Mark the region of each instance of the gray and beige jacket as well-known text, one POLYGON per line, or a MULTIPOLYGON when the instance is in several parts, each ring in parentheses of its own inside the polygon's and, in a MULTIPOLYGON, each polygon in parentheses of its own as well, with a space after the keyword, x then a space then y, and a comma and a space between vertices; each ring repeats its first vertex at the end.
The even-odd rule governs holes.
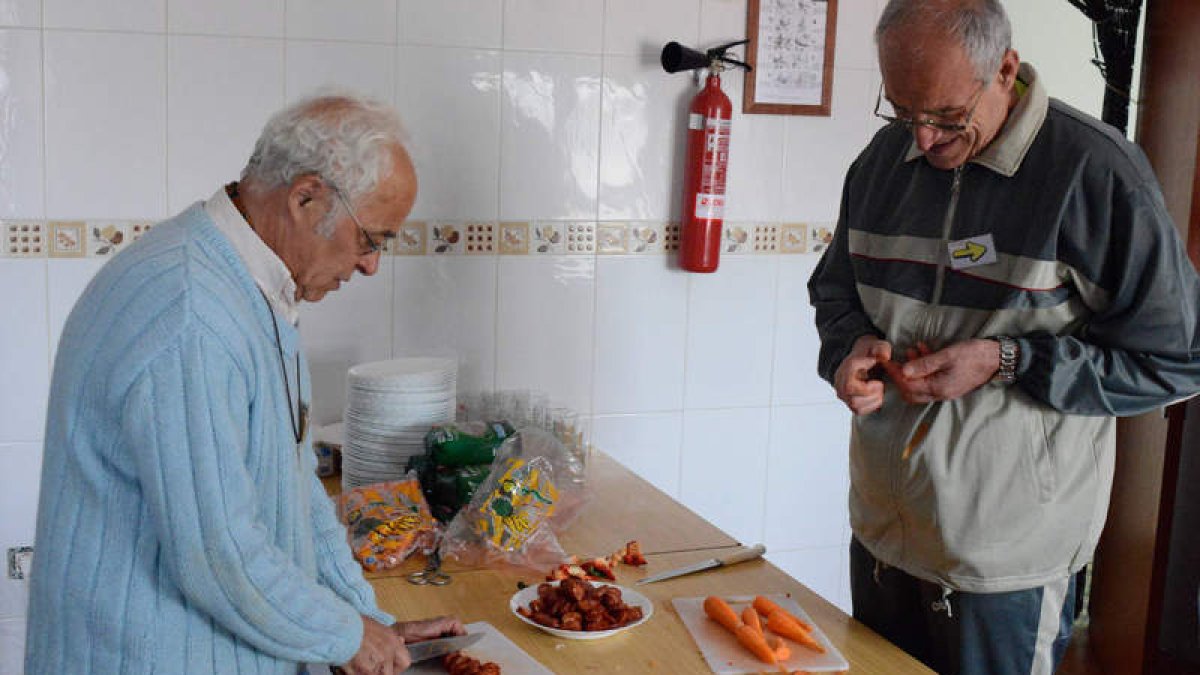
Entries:
POLYGON ((848 171, 836 235, 808 284, 821 339, 819 373, 829 382, 859 336, 875 333, 893 344, 896 355, 922 341, 936 349, 965 339, 1007 335, 1017 337, 1022 350, 1016 386, 990 383, 956 400, 911 406, 889 387, 881 411, 854 418, 851 439, 851 521, 854 534, 877 559, 947 588, 971 592, 996 592, 1036 587, 1076 571, 1090 559, 1105 520, 1114 468, 1114 417, 1148 411, 1200 391, 1200 283, 1173 226, 1151 168, 1140 150, 1107 126, 1047 96, 1033 69, 1024 65, 1020 77, 1028 87, 995 140, 963 168, 948 172, 929 166, 905 129, 895 124, 880 130, 848 171))

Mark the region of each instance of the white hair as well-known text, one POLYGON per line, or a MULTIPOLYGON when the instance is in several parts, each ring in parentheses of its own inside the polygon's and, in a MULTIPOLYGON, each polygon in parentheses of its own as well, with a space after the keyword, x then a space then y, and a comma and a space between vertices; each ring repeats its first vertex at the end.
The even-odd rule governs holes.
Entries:
POLYGON ((1011 46, 1012 34, 1011 24, 1005 11, 999 0, 974 0, 952 3, 947 8, 946 3, 932 3, 927 0, 889 0, 882 13, 875 31, 876 44, 882 44, 885 35, 896 27, 918 25, 923 23, 932 24, 960 42, 974 67, 978 78, 986 82, 998 70, 1005 54, 1011 46))
MULTIPOLYGON (((252 154, 241 174, 246 190, 268 190, 291 185, 296 178, 315 174, 341 192, 352 205, 372 193, 393 168, 394 148, 406 146, 407 136, 397 113, 390 105, 369 98, 343 92, 312 96, 296 102, 272 116, 259 136, 252 154)), ((338 209, 335 203, 316 230, 325 237, 331 237, 338 209)))

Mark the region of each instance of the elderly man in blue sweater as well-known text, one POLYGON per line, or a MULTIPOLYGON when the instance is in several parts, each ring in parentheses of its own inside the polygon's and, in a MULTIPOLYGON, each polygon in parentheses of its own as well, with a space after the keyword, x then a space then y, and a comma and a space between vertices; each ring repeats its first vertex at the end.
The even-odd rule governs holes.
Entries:
POLYGON ((66 322, 56 360, 50 397, 27 636, 26 673, 296 673, 307 663, 338 664, 351 674, 400 672, 410 664, 404 642, 464 631, 459 620, 448 617, 401 624, 380 610, 345 542, 345 534, 316 475, 307 429, 309 378, 296 327, 298 301, 316 302, 355 273, 375 274, 383 241, 395 235, 414 202, 417 183, 398 119, 390 107, 341 95, 303 100, 269 120, 240 179, 156 227, 100 270, 66 322))

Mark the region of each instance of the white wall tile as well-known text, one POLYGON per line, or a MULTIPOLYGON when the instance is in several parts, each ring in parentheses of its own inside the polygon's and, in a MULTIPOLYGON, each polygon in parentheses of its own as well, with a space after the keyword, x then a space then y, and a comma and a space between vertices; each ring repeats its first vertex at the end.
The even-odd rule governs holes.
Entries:
POLYGON ((786 119, 786 153, 783 177, 783 210, 793 219, 822 222, 836 222, 845 173, 854 159, 865 146, 875 126, 873 113, 875 94, 871 84, 878 82, 869 71, 835 68, 831 117, 795 116, 786 119))
POLYGON ((742 114, 744 84, 745 75, 739 71, 727 71, 722 79, 722 88, 731 100, 733 115, 728 165, 726 221, 778 221, 791 219, 791 215, 783 209, 782 192, 789 188, 782 181, 784 159, 785 115, 742 114))
POLYGON ((176 213, 196 201, 209 198, 221 185, 238 178, 266 121, 283 104, 283 44, 277 40, 196 36, 169 36, 168 41, 168 191, 170 212, 176 213))
POLYGON ((682 429, 682 412, 630 415, 598 416, 593 419, 593 444, 598 448, 668 495, 678 499, 679 493, 682 429))
POLYGON ((498 48, 502 46, 502 0, 440 0, 436 3, 425 0, 399 0, 398 12, 400 44, 411 44, 487 48, 498 48), (453 29, 447 30, 450 25, 453 29))
POLYGON ((109 258, 99 258, 67 259, 48 259, 48 292, 49 354, 51 361, 51 372, 61 334, 67 318, 81 295, 91 280, 109 258))
POLYGON ((607 0, 604 4, 604 53, 610 54, 637 55, 647 65, 658 66, 660 53, 666 42, 675 41, 694 48, 701 48, 696 42, 699 34, 700 16, 700 0, 656 0, 652 2, 641 0, 607 0))
POLYGON ((550 398, 583 415, 591 413, 591 366, 593 335, 595 260, 590 257, 555 256, 549 257, 516 256, 500 258, 496 339, 497 351, 496 386, 500 389, 529 389, 546 393, 550 398))
POLYGON ((0 0, 0 26, 13 27, 42 27, 42 0, 0 0))
POLYGON ((680 495, 687 506, 744 544, 759 543, 763 536, 764 498, 766 478, 768 432, 770 411, 766 408, 742 408, 721 410, 684 411, 684 423, 680 495))
POLYGON ((494 390, 495 381, 497 259, 493 256, 433 256, 411 257, 400 256, 395 259, 393 330, 393 354, 398 355, 445 355, 452 351, 459 361, 457 387, 459 392, 494 390))
POLYGON ((318 424, 329 424, 341 420, 344 406, 346 371, 355 364, 386 359, 391 356, 392 257, 383 256, 376 275, 368 277, 358 273, 338 290, 330 293, 317 303, 301 303, 300 332, 312 379, 312 407, 313 421, 318 424))
POLYGON ((771 417, 766 498, 765 540, 769 551, 839 545, 848 540, 849 525, 848 514, 849 466, 848 454, 850 414, 842 404, 838 403, 800 407, 773 407, 771 417))
POLYGON ((596 259, 596 302, 595 415, 683 409, 684 353, 680 346, 685 343, 688 281, 687 274, 670 266, 662 256, 628 256, 596 259))
MULTIPOLYGON (((38 218, 44 215, 44 178, 42 88, 42 49, 40 32, 25 30, 0 30, 0 79, 4 84, 0 85, 0 217, 38 218)), ((6 7, 11 10, 12 5, 3 2, 0 6, 0 14, 6 7)))
POLYGON ((285 0, 256 0, 250 3, 239 0, 168 0, 168 30, 172 33, 180 33, 251 37, 283 37, 285 0))
POLYGON ((1046 3, 1039 0, 1005 0, 1005 7, 1013 27, 1013 45, 1022 59, 1030 61, 1036 69, 1049 95, 1064 101, 1096 117, 1102 114, 1105 85, 1098 69, 1090 63, 1094 55, 1092 25, 1083 13, 1068 3, 1046 3))
POLYGON ((504 56, 501 144, 501 182, 500 211, 502 220, 520 220, 536 218, 595 218, 596 210, 600 106, 601 60, 597 57, 558 54, 546 55, 507 52, 504 56))
MULTIPOLYGON (((6 571, 7 567, 6 551, 13 547, 34 545, 42 450, 41 443, 19 443, 15 444, 0 444, 0 465, 5 468, 0 480, 0 513, 5 515, 0 521, 0 558, 6 571)), ((10 580, 6 574, 0 574, 0 619, 25 616, 28 600, 28 580, 10 580)))
POLYGON ((837 605, 848 615, 851 611, 847 599, 842 592, 843 581, 848 575, 848 559, 847 546, 838 546, 801 550, 768 552, 767 559, 788 574, 828 601, 837 605))
POLYGON ((688 409, 745 406, 765 406, 769 403, 778 261, 775 256, 725 256, 716 273, 688 275, 691 283, 688 305, 685 405, 688 409))
MULTIPOLYGON (((747 0, 701 0, 700 33, 698 45, 691 45, 697 48, 706 48, 747 38, 747 0)), ((732 52, 741 55, 745 54, 744 47, 738 47, 732 52)))
POLYGON ((294 101, 306 95, 331 90, 347 90, 372 97, 388 103, 394 103, 394 79, 395 47, 390 45, 303 40, 288 40, 286 48, 286 97, 288 101, 294 101))
POLYGON ((834 61, 835 67, 869 70, 877 70, 877 58, 874 40, 874 30, 882 9, 876 0, 841 0, 838 5, 838 12, 835 39, 835 52, 834 61))
POLYGON ((24 671, 24 655, 26 623, 24 618, 0 620, 0 675, 21 675, 24 671))
POLYGON ((430 47, 399 47, 398 52, 397 87, 397 106, 410 132, 410 147, 419 177, 420 186, 412 219, 495 219, 499 210, 500 122, 500 53, 493 51, 430 47))
POLYGON ((601 123, 599 213, 600 219, 678 220, 681 208, 687 113, 694 92, 689 75, 665 73, 656 61, 649 65, 638 57, 605 57, 601 123))
POLYGON ((166 0, 43 0, 43 19, 45 28, 63 28, 150 32, 164 32, 166 25, 166 0))
POLYGON ((349 12, 345 4, 321 0, 286 0, 286 34, 288 38, 341 40, 392 44, 396 42, 397 17, 396 10, 396 0, 356 0, 349 12))
POLYGON ((601 30, 604 3, 593 0, 505 0, 503 22, 503 45, 505 49, 587 53, 596 54, 601 52, 602 44, 601 30))
POLYGON ((157 35, 48 31, 44 32, 46 85, 45 102, 47 213, 48 217, 154 219, 166 215, 166 37, 157 35))
POLYGON ((809 301, 807 283, 821 257, 814 255, 780 256, 779 282, 776 309, 774 363, 772 370, 772 405, 789 405, 837 402, 836 395, 832 387, 816 373, 820 342, 815 323, 815 311, 809 301))
POLYGON ((7 260, 0 261, 0 288, 4 289, 6 326, 0 333, 0 382, 17 383, 21 386, 0 386, 0 442, 33 441, 44 437, 45 411, 49 387, 49 373, 46 267, 46 260, 7 260))

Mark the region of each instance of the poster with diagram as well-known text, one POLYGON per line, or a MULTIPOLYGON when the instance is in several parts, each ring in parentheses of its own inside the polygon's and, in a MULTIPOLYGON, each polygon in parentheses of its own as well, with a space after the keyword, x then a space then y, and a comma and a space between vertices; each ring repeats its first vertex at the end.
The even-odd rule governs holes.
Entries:
POLYGON ((748 27, 750 42, 747 58, 754 69, 747 75, 743 112, 750 113, 829 115, 831 106, 833 63, 837 0, 749 0, 748 27))

